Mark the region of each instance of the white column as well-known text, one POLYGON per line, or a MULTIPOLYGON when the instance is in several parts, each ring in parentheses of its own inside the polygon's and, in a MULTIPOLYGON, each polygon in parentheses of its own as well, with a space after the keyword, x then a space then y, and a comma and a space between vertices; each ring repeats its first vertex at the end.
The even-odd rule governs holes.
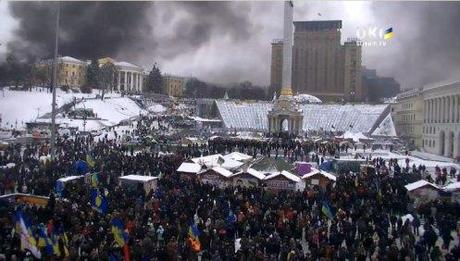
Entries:
POLYGON ((140 78, 141 74, 139 72, 137 75, 137 91, 140 92, 140 82, 141 76, 140 78))
POLYGON ((140 81, 140 90, 142 93, 143 89, 143 81, 144 77, 143 79, 143 74, 141 74, 140 81))
POLYGON ((423 122, 426 123, 428 122, 428 101, 424 101, 423 104, 423 122))
POLYGON ((130 86, 132 92, 134 88, 134 81, 133 72, 132 73, 131 71, 130 76, 131 74, 130 81, 131 79, 130 86))
POLYGON ((120 91, 120 82, 121 78, 120 80, 121 76, 121 72, 119 70, 118 72, 117 86, 117 90, 120 91))
POLYGON ((449 121, 450 123, 454 123, 455 122, 454 118, 455 120, 455 96, 450 96, 450 107, 451 111, 450 109, 449 121))
POLYGON ((127 71, 125 71, 124 74, 124 90, 126 93, 127 89, 127 71))

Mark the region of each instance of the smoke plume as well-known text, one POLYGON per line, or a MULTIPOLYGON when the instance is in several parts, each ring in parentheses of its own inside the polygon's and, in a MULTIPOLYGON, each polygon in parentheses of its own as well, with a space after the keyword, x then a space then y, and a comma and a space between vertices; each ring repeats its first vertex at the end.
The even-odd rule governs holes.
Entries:
MULTIPOLYGON (((106 56, 115 56, 124 48, 134 48, 139 43, 144 43, 151 31, 151 26, 148 19, 148 12, 151 2, 61 2, 60 36, 59 53, 81 58, 92 58, 106 56)), ((51 56, 54 48, 55 18, 58 2, 10 2, 11 13, 19 22, 15 39, 9 43, 8 48, 11 53, 28 58, 39 58, 51 56)))

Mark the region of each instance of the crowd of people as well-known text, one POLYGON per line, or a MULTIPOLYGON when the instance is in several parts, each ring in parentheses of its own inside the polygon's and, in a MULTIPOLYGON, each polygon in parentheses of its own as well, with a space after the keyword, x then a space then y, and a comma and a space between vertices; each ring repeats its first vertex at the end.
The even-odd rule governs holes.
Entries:
MULTIPOLYGON (((13 260, 33 259, 33 255, 22 247, 13 216, 16 211, 21 210, 32 225, 31 233, 39 240, 39 228, 44 226, 49 233, 64 232, 66 237, 59 237, 56 251, 48 252, 40 245, 43 260, 94 260, 98 259, 123 260, 224 260, 459 260, 460 254, 458 221, 460 216, 458 203, 443 199, 415 207, 404 186, 410 177, 421 178, 424 166, 402 169, 395 168, 397 162, 374 158, 369 163, 375 166, 376 174, 354 173, 338 176, 336 182, 325 187, 308 186, 302 191, 270 191, 262 187, 249 188, 232 186, 221 189, 202 183, 197 179, 183 180, 175 170, 182 162, 190 157, 221 152, 241 151, 253 155, 278 156, 294 160, 304 159, 313 152, 317 158, 334 155, 343 148, 333 143, 319 144, 312 141, 303 143, 290 139, 268 143, 253 143, 246 141, 213 140, 207 145, 192 145, 180 148, 169 154, 163 154, 152 148, 137 150, 129 149, 115 140, 84 136, 71 139, 58 138, 56 161, 48 160, 49 146, 45 144, 25 145, 11 145, 0 154, 0 167, 14 162, 12 167, 1 169, 0 192, 4 194, 18 192, 49 196, 48 205, 40 207, 24 204, 1 203, 0 211, 0 259, 13 260), (78 174, 75 162, 87 160, 89 154, 95 162, 90 171, 98 174, 98 183, 96 188, 86 182, 68 183, 58 197, 55 188, 57 178, 78 174), (129 174, 160 176, 156 189, 145 191, 143 186, 127 187, 118 182, 118 177, 129 174), (126 235, 126 245, 120 245, 112 230, 111 223, 115 218, 122 219, 126 235), (91 202, 91 192, 95 189, 104 195, 107 202, 107 212, 101 213, 91 202), (412 214, 414 220, 402 219, 405 214, 412 214)), ((136 135, 145 135, 153 122, 146 120, 135 128, 136 135)))

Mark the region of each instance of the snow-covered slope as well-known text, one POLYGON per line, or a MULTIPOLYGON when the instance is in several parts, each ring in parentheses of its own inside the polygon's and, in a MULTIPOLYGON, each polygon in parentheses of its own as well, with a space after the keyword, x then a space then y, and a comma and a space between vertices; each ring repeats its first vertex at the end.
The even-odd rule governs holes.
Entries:
MULTIPOLYGON (((52 94, 43 88, 35 88, 31 91, 15 91, 5 88, 5 90, 0 92, 0 112, 2 121, 0 127, 5 128, 10 128, 25 129, 25 122, 33 121, 50 113, 51 109, 52 94)), ((111 126, 145 112, 145 110, 141 109, 134 101, 126 97, 122 97, 118 94, 110 93, 106 95, 103 101, 95 98, 97 94, 94 90, 92 94, 74 93, 67 93, 57 88, 56 94, 57 108, 76 99, 80 100, 85 97, 85 101, 79 103, 74 107, 91 109, 101 120, 97 122, 87 122, 87 129, 98 129, 107 126, 111 126)), ((82 126, 81 120, 74 120, 59 118, 58 122, 67 124, 70 126, 82 126)), ((45 121, 48 119, 40 119, 40 121, 45 121)))

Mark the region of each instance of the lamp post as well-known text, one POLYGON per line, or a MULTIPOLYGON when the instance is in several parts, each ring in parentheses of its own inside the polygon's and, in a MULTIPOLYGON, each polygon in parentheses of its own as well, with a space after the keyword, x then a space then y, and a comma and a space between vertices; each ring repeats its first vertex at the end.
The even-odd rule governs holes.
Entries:
POLYGON ((55 43, 54 55, 53 64, 53 81, 52 106, 51 121, 52 119, 51 126, 51 160, 55 160, 56 148, 56 125, 55 127, 56 121, 56 99, 57 77, 57 61, 58 51, 59 31, 60 9, 60 2, 58 2, 57 10, 56 14, 55 43))

